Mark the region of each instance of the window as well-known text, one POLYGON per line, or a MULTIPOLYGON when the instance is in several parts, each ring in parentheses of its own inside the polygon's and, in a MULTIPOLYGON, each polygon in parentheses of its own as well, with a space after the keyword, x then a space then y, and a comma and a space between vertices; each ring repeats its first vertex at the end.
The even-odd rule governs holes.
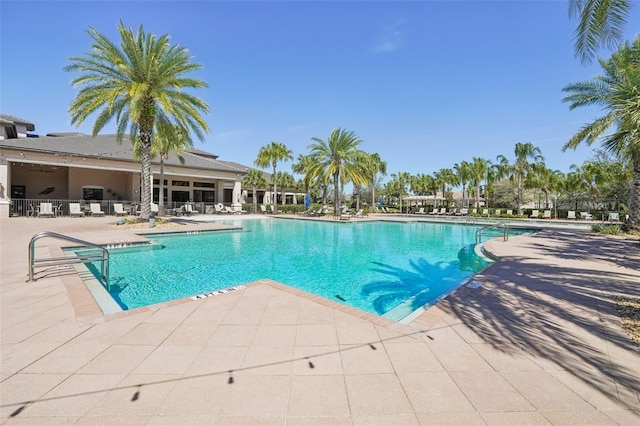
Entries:
POLYGON ((194 197, 193 201, 196 202, 202 202, 211 203, 215 202, 215 191, 195 190, 193 191, 194 197))
MULTIPOLYGON (((156 185, 160 185, 160 179, 153 179, 153 184, 156 185)), ((164 181, 163 185, 166 186, 168 185, 168 182, 165 178, 164 181)))
POLYGON ((187 181, 173 180, 172 182, 172 186, 187 187, 189 187, 191 182, 187 181))
POLYGON ((194 187, 203 188, 215 188, 215 183, 205 182, 194 182, 194 187))
POLYGON ((181 203, 188 202, 190 193, 187 191, 172 191, 172 202, 177 203, 181 203))
POLYGON ((97 200, 102 201, 103 199, 104 188, 100 187, 89 186, 85 186, 84 188, 83 186, 83 200, 97 200))

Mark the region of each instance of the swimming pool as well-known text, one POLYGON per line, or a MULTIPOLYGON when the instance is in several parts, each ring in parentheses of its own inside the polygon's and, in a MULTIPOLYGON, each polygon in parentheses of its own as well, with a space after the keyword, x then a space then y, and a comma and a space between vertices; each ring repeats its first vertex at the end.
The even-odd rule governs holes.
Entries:
POLYGON ((111 295, 124 310, 208 292, 267 278, 379 315, 393 314, 394 319, 405 316, 426 304, 434 303, 489 264, 474 252, 476 226, 421 222, 404 223, 390 222, 342 223, 264 218, 225 220, 225 224, 241 226, 239 230, 207 232, 196 234, 164 234, 149 236, 156 246, 147 249, 110 251, 110 271, 111 295))

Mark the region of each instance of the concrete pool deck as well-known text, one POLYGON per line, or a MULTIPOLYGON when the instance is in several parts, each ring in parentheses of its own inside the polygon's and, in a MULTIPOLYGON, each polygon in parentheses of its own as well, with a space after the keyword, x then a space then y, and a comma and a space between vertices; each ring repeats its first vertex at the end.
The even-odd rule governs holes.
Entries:
MULTIPOLYGON (((486 242, 486 249, 500 260, 474 278, 478 288, 464 287, 408 324, 398 324, 265 280, 219 296, 160 305, 104 318, 79 285, 77 274, 51 276, 27 283, 29 239, 40 230, 52 231, 101 244, 143 240, 142 236, 112 226, 117 217, 60 219, 16 218, 0 219, 0 424, 207 424, 341 425, 434 424, 640 424, 640 359, 615 312, 613 297, 618 294, 636 297, 640 294, 640 244, 635 241, 589 235, 583 229, 547 228, 536 234, 486 242)), ((39 257, 58 251, 62 241, 46 238, 37 243, 39 257)), ((214 229, 219 225, 183 219, 182 230, 214 229)))

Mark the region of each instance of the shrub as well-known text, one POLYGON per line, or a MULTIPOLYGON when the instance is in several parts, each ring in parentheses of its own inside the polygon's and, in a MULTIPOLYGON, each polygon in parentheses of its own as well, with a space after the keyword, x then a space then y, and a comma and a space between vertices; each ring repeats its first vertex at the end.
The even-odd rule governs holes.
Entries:
POLYGON ((592 232, 610 235, 618 235, 623 233, 621 226, 617 224, 596 224, 591 227, 592 232))

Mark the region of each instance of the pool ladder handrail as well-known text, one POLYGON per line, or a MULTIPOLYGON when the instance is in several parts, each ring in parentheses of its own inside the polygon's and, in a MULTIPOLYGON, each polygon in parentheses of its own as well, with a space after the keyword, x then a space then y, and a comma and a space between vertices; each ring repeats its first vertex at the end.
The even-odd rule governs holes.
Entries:
POLYGON ((36 281, 34 270, 36 266, 43 267, 53 267, 61 265, 66 265, 78 263, 88 263, 101 261, 101 278, 106 289, 110 291, 109 276, 109 252, 105 247, 83 240, 49 231, 43 231, 34 235, 31 239, 29 245, 29 270, 27 282, 36 281), (100 250, 101 254, 93 254, 70 256, 43 258, 35 259, 35 245, 36 241, 45 237, 55 238, 79 244, 100 250))
POLYGON ((502 228, 503 230, 503 241, 508 241, 509 233, 509 228, 508 224, 502 222, 495 224, 486 226, 481 228, 477 230, 475 235, 476 245, 480 243, 483 232, 488 230, 491 229, 497 229, 502 228))

